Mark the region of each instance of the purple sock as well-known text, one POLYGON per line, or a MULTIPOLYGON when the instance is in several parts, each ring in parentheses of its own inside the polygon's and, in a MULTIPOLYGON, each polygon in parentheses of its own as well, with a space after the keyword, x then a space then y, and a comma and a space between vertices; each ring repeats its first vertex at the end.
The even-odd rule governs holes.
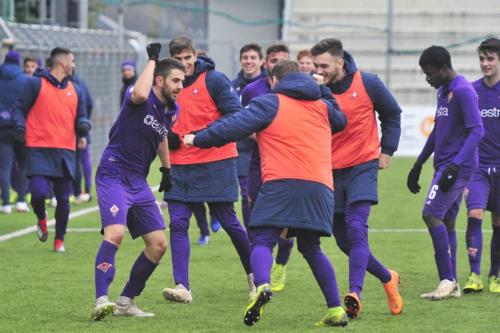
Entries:
POLYGON ((132 299, 135 297, 140 295, 144 288, 147 281, 158 265, 159 264, 151 262, 145 255, 142 251, 134 264, 131 270, 129 278, 120 296, 125 296, 132 299))
POLYGON ((39 220, 40 220, 46 217, 45 199, 48 197, 50 189, 50 181, 48 177, 42 176, 32 176, 29 181, 29 190, 31 193, 31 204, 34 212, 39 220))
POLYGON ((259 286, 263 284, 270 284, 270 274, 273 262, 272 250, 278 240, 281 233, 281 229, 277 228, 263 227, 258 228, 252 228, 253 239, 250 259, 251 267, 253 272, 255 285, 259 286))
POLYGON ((221 226, 229 236, 239 256, 245 271, 248 274, 252 273, 250 262, 250 242, 244 227, 242 226, 237 217, 235 212, 233 203, 208 203, 211 211, 220 222, 221 226))
POLYGON ((55 239, 64 240, 65 233, 67 228, 70 210, 69 198, 72 188, 72 181, 69 175, 65 175, 65 177, 61 178, 55 178, 53 182, 54 184, 54 191, 57 201, 57 206, 55 212, 55 218, 56 222, 55 231, 55 239))
POLYGON ((328 308, 340 306, 340 300, 337 282, 335 272, 333 266, 327 256, 323 252, 320 247, 320 240, 318 235, 313 231, 302 231, 298 234, 297 241, 297 246, 299 251, 307 261, 324 296, 328 308))
POLYGON ((248 187, 249 177, 247 176, 239 176, 238 178, 240 187, 241 197, 242 212, 243 220, 245 226, 248 230, 248 226, 250 219, 251 212, 249 199, 248 192, 248 187))
POLYGON ((88 143, 86 147, 82 152, 82 161, 84 178, 85 188, 85 192, 87 193, 91 193, 92 182, 92 178, 91 176, 92 172, 92 168, 90 155, 89 150, 89 146, 88 143))
POLYGON ((472 272, 480 275, 480 271, 483 239, 482 238, 482 221, 483 220, 471 217, 468 217, 467 227, 466 232, 466 242, 468 258, 470 266, 472 272))
POLYGON ((278 264, 285 265, 287 264, 293 248, 294 243, 294 239, 284 239, 280 237, 278 241, 278 248, 276 258, 276 263, 278 264))
POLYGON ((361 299, 361 293, 363 286, 367 268, 368 261, 370 254, 368 242, 368 218, 371 206, 371 203, 366 201, 361 201, 346 206, 346 227, 348 239, 351 246, 349 254, 349 288, 350 292, 355 292, 361 299))
POLYGON ((95 279, 96 299, 104 295, 108 295, 108 289, 114 278, 115 272, 115 256, 118 249, 115 245, 105 240, 103 240, 99 249, 96 256, 95 263, 95 279))
POLYGON ((190 248, 188 232, 189 226, 189 220, 192 214, 188 204, 180 202, 170 201, 168 203, 168 208, 170 219, 170 238, 172 258, 172 264, 174 280, 175 284, 182 284, 189 290, 189 268, 190 248))
POLYGON ((450 252, 450 247, 447 229, 443 223, 435 227, 429 228, 429 231, 432 239, 435 252, 435 259, 437 267, 440 281, 446 279, 452 281, 454 280, 451 261, 450 252))
POLYGON ((494 224, 493 229, 493 233, 491 243, 491 266, 489 276, 493 276, 500 277, 500 242, 500 226, 495 226, 494 224))
POLYGON ((199 227, 201 236, 209 236, 210 234, 207 221, 205 204, 203 203, 196 203, 191 205, 198 227, 199 227))
POLYGON ((455 281, 458 281, 457 276, 457 265, 456 261, 457 253, 457 238, 455 229, 452 230, 448 230, 448 234, 450 249, 450 255, 452 271, 454 278, 455 281))

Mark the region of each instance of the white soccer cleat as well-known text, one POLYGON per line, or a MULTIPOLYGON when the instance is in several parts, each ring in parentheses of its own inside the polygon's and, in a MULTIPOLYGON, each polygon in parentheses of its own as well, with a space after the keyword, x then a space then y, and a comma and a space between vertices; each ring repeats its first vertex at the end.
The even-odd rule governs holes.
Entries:
POLYGON ((429 293, 425 293, 421 295, 421 298, 425 298, 435 300, 440 300, 445 299, 451 297, 455 297, 457 288, 459 288, 458 285, 455 281, 452 281, 445 279, 439 282, 437 289, 429 293))
POLYGON ((55 208, 57 207, 57 199, 54 197, 53 196, 50 200, 50 207, 55 208))
POLYGON ((146 317, 153 317, 155 313, 147 312, 146 312, 138 308, 136 304, 130 298, 121 296, 120 297, 116 304, 116 309, 114 313, 115 316, 123 316, 146 317))
POLYGON ((29 212, 29 208, 26 202, 17 202, 16 205, 16 211, 19 212, 29 212))
POLYGON ((5 205, 1 207, 0 208, 0 213, 6 214, 10 214, 12 213, 12 209, 10 205, 5 205))
POLYGON ((77 196, 75 197, 74 202, 77 205, 89 202, 92 198, 90 194, 82 192, 77 196))
POLYGON ((114 313, 116 309, 116 307, 115 303, 110 302, 108 298, 108 296, 101 296, 96 300, 94 309, 92 314, 91 317, 92 320, 97 321, 101 320, 108 315, 110 315, 114 313))
POLYGON ((181 303, 191 303, 192 301, 192 295, 191 291, 186 289, 183 284, 178 284, 173 288, 165 288, 162 293, 162 294, 166 300, 168 300, 181 303))
POLYGON ((450 294, 450 297, 455 298, 460 298, 462 296, 461 289, 457 281, 457 287, 455 291, 450 294))
POLYGON ((249 298, 252 299, 257 295, 256 287, 254 283, 254 278, 253 273, 249 273, 247 277, 248 281, 249 294, 249 298))

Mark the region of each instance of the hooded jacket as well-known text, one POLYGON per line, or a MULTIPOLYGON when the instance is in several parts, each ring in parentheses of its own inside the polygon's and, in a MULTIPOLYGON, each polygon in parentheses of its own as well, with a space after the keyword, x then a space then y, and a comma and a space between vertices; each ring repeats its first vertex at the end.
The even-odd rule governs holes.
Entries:
POLYGON ((0 141, 12 143, 14 134, 15 133, 11 110, 13 104, 20 94, 29 77, 22 73, 22 71, 19 65, 10 63, 5 63, 0 66, 0 141))

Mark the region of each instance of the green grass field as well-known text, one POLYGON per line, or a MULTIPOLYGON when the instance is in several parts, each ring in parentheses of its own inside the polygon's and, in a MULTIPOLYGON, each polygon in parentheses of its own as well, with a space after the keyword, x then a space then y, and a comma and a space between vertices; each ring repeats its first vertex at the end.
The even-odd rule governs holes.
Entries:
MULTIPOLYGON (((325 309, 324 300, 306 263, 295 248, 288 266, 288 279, 286 289, 275 296, 266 308, 264 316, 256 326, 249 328, 243 325, 243 312, 248 300, 246 277, 228 237, 222 232, 213 235, 207 248, 196 245, 198 231, 194 221, 190 230, 192 244, 190 274, 194 301, 190 305, 167 303, 160 294, 162 289, 173 284, 169 251, 149 281, 144 292, 136 301, 142 309, 154 312, 157 316, 150 318, 107 318, 101 322, 90 322, 94 298, 94 260, 101 238, 99 232, 68 232, 65 244, 67 252, 63 254, 51 253, 53 232, 46 243, 39 243, 34 233, 0 243, 0 332, 244 332, 250 330, 262 332, 311 332, 327 330, 314 328, 313 324, 323 316, 325 309)), ((394 159, 391 169, 380 172, 379 184, 380 204, 373 209, 370 221, 370 242, 373 253, 384 263, 401 274, 401 291, 405 301, 405 307, 402 315, 394 317, 389 314, 381 284, 370 275, 366 278, 362 313, 359 319, 349 323, 346 331, 369 332, 498 332, 500 296, 487 292, 444 301, 420 300, 419 295, 435 288, 438 282, 431 240, 420 217, 425 194, 431 175, 430 165, 426 166, 421 181, 423 191, 415 196, 406 189, 406 175, 414 159, 394 159)), ((128 277, 129 270, 143 246, 141 239, 134 242, 127 236, 117 256, 117 273, 110 289, 110 299, 116 299, 128 277)), ((322 246, 334 264, 341 293, 347 292, 347 259, 337 248, 333 239, 323 238, 322 246)), ((0 215, 0 235, 35 224, 34 213, 13 215, 0 215)), ((458 270, 462 285, 468 274, 468 266, 464 242, 465 216, 462 209, 457 225, 459 242, 458 270)), ((100 227, 99 214, 95 212, 70 220, 69 227, 75 229, 100 227)), ((484 227, 483 273, 489 268, 489 245, 491 230, 488 219, 484 227)), ((95 205, 95 200, 83 206, 72 207, 73 211, 95 205)), ((153 171, 150 184, 158 183, 158 175, 153 171)), ((49 217, 53 218, 53 210, 49 210, 49 217)))

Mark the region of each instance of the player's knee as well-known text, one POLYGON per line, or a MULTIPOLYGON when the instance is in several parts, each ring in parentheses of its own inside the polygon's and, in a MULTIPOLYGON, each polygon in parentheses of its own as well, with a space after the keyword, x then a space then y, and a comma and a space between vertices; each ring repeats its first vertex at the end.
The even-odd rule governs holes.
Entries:
POLYGON ((443 221, 435 217, 429 215, 425 215, 425 213, 422 217, 428 228, 433 228, 438 226, 441 224, 443 224, 443 221))
POLYGON ((121 243, 125 233, 120 230, 111 227, 114 227, 112 226, 105 228, 105 232, 104 239, 118 247, 119 247, 121 243))
POLYGON ((473 218, 479 219, 483 219, 484 215, 484 211, 481 209, 473 209, 468 212, 468 217, 473 218))
POLYGON ((48 196, 48 191, 47 191, 40 189, 31 189, 31 196, 32 200, 45 200, 48 196))
POLYGON ((169 226, 171 233, 188 233, 189 225, 189 221, 188 223, 184 223, 175 221, 173 222, 171 222, 169 226))

